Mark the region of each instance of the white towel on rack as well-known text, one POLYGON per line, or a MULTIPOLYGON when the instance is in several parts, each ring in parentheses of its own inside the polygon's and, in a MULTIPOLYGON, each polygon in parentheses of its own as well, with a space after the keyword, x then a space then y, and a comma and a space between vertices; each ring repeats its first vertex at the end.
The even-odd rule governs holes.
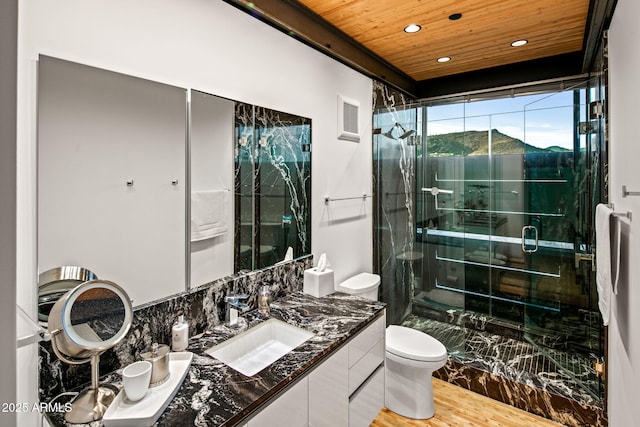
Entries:
POLYGON ((603 203, 596 206, 595 224, 596 230, 596 282, 598 294, 598 305, 602 315, 604 326, 608 325, 610 317, 610 307, 612 294, 617 294, 617 287, 620 258, 620 228, 615 222, 613 214, 613 210, 603 203), (616 235, 612 237, 612 228, 618 229, 616 235), (616 244, 612 251, 612 243, 616 244))
POLYGON ((225 219, 225 213, 229 211, 228 198, 227 199, 228 190, 213 190, 211 191, 198 191, 192 192, 191 199, 191 241, 199 241, 212 238, 226 233, 228 228, 225 219))

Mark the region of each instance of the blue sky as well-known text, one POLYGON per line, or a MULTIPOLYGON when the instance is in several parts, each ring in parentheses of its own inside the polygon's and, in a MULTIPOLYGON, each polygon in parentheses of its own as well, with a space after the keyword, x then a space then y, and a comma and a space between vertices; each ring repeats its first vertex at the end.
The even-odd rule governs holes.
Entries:
POLYGON ((573 149, 573 91, 566 91, 561 93, 532 95, 438 106, 428 108, 428 131, 429 135, 463 131, 496 129, 503 133, 540 148, 555 146, 573 149))

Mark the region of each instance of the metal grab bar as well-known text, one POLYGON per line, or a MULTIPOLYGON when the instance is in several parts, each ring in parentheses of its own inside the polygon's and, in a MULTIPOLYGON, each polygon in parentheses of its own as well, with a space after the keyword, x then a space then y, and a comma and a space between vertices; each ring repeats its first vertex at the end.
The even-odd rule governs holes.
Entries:
POLYGON ((502 265, 487 263, 464 260, 439 256, 436 251, 436 260, 452 262, 460 264, 478 266, 482 267, 486 267, 499 270, 511 271, 525 273, 534 275, 550 277, 557 278, 561 278, 561 270, 559 265, 558 270, 558 274, 554 273, 532 270, 513 267, 510 267, 506 265, 502 265))
POLYGON ((449 211, 461 212, 468 213, 474 213, 497 214, 502 214, 525 215, 533 216, 550 217, 563 217, 566 215, 562 213, 556 214, 547 214, 539 212, 531 212, 509 211, 498 210, 478 209, 468 209, 456 208, 436 207, 436 210, 449 211))
POLYGON ((522 228, 521 241, 522 251, 529 254, 537 252, 538 248, 538 230, 535 226, 527 225, 522 228), (531 250, 526 244, 526 234, 528 230, 534 230, 535 244, 531 250))

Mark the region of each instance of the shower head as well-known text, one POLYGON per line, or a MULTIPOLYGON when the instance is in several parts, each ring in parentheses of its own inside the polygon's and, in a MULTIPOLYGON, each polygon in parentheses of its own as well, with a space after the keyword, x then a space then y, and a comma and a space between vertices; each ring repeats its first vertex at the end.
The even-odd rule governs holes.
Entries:
MULTIPOLYGON (((415 132, 416 131, 412 129, 408 131, 404 130, 406 131, 401 135, 400 134, 399 139, 404 139, 414 134, 415 132)), ((405 129, 403 128, 402 128, 403 130, 405 129)))
POLYGON ((383 135, 389 138, 394 139, 405 139, 415 133, 415 130, 411 129, 412 130, 407 130, 403 125, 399 123, 395 123, 387 132, 383 133, 383 135), (394 136, 394 131, 397 127, 398 128, 400 129, 402 133, 398 136, 394 136))
POLYGON ((387 132, 383 133, 382 135, 387 137, 391 139, 398 139, 393 135, 393 131, 395 128, 395 124, 394 126, 390 128, 387 132))

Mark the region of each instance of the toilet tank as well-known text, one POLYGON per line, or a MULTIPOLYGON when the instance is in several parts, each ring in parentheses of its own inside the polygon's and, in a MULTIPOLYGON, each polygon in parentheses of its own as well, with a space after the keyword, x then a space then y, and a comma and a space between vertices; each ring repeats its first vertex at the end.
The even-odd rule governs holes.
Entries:
POLYGON ((337 290, 348 294, 360 296, 370 300, 378 301, 378 290, 380 283, 380 275, 369 273, 360 273, 343 282, 338 285, 337 290))

